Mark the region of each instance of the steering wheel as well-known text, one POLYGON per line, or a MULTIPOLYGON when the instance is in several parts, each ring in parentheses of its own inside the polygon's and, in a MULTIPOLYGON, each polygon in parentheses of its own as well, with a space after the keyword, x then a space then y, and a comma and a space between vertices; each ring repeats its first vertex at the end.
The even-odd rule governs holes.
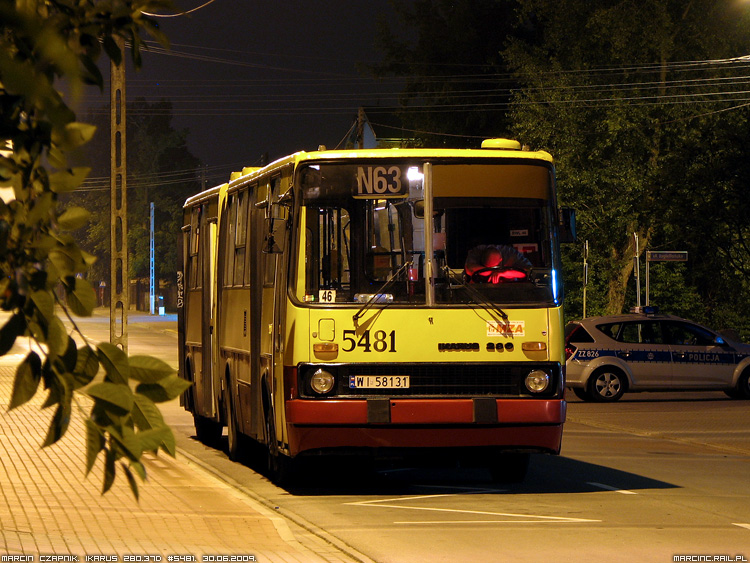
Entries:
POLYGON ((525 270, 516 267, 500 266, 496 266, 492 267, 484 267, 474 271, 470 276, 470 280, 475 283, 488 283, 494 273, 500 273, 510 271, 516 272, 522 275, 518 276, 506 277, 500 276, 500 280, 517 280, 526 278, 528 274, 525 270), (490 275, 482 275, 488 273, 490 275))

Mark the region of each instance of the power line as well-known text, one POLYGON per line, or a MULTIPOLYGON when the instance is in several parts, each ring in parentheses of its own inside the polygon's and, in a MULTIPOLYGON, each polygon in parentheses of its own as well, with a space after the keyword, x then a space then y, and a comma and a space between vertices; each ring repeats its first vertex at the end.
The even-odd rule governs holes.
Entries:
POLYGON ((184 16, 195 12, 213 3, 216 0, 209 0, 203 4, 193 9, 173 14, 157 14, 145 12, 142 12, 142 14, 150 17, 163 18, 170 18, 184 16))

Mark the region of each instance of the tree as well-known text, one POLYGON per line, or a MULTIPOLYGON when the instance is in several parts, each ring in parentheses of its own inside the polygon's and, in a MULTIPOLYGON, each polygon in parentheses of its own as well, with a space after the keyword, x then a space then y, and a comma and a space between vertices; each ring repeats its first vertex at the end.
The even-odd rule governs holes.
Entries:
MULTIPOLYGON (((201 188, 197 174, 200 169, 200 162, 187 148, 187 130, 177 131, 172 125, 172 104, 165 100, 153 103, 140 99, 135 99, 127 103, 128 207, 129 278, 149 278, 150 203, 155 201, 155 244, 158 258, 155 265, 156 278, 174 280, 178 269, 177 258, 178 239, 181 233, 183 204, 189 196, 199 192, 201 188)), ((92 211, 92 219, 82 234, 81 246, 102 258, 90 269, 91 279, 109 280, 109 215, 110 198, 108 185, 109 141, 109 107, 94 111, 89 120, 97 126, 97 134, 85 148, 86 160, 93 163, 91 176, 99 180, 88 181, 69 198, 68 205, 82 205, 85 200, 92 211), (104 182, 107 189, 100 189, 104 182)))
POLYGON ((419 0, 401 7, 401 33, 387 29, 380 35, 385 58, 378 70, 385 75, 406 76, 402 118, 417 129, 466 136, 462 139, 419 135, 425 144, 475 145, 477 137, 507 134, 532 147, 549 150, 555 158, 561 201, 578 209, 579 245, 563 247, 568 316, 581 314, 582 288, 581 247, 584 239, 590 242, 587 314, 617 313, 636 303, 633 232, 638 234, 641 249, 688 249, 691 260, 687 266, 652 264, 651 295, 669 311, 719 325, 732 325, 750 336, 747 270, 750 265, 750 230, 746 219, 750 200, 745 195, 750 175, 746 136, 750 112, 744 93, 743 60, 730 58, 747 52, 750 36, 750 9, 735 2, 651 0, 512 0, 444 2, 440 0, 419 0))
MULTIPOLYGON (((414 136, 427 146, 445 146, 458 147, 475 146, 477 137, 498 137, 508 133, 509 124, 506 111, 515 82, 511 80, 500 54, 513 28, 515 2, 492 0, 417 0, 408 3, 393 2, 399 22, 379 22, 378 43, 384 54, 384 62, 372 68, 376 75, 404 77, 405 85, 401 98, 402 108, 400 114, 406 125, 418 132, 414 136)), ((374 110, 367 109, 372 118, 374 110)))
POLYGON ((669 228, 667 236, 674 240, 680 240, 693 258, 686 278, 698 288, 704 303, 706 320, 715 326, 732 327, 746 337, 750 336, 750 306, 746 297, 750 288, 750 225, 746 219, 750 214, 750 199, 747 194, 750 183, 750 165, 747 158, 750 142, 747 133, 750 129, 750 110, 725 112, 705 118, 711 122, 699 124, 700 138, 685 151, 683 165, 679 162, 668 162, 667 175, 680 174, 683 179, 665 218, 669 228))
MULTIPOLYGON (((693 218, 707 188, 685 181, 727 167, 726 155, 706 150, 705 137, 715 135, 714 127, 746 120, 747 109, 719 117, 729 106, 714 94, 732 74, 731 64, 708 65, 708 61, 741 53, 748 40, 748 24, 727 4, 701 0, 679 3, 663 0, 637 2, 630 0, 566 1, 524 0, 521 24, 532 33, 524 39, 514 39, 504 54, 524 88, 515 95, 512 117, 515 134, 534 145, 547 147, 556 157, 562 197, 578 209, 581 238, 590 239, 593 280, 600 298, 592 309, 601 313, 621 312, 628 302, 633 303, 633 233, 638 233, 641 249, 700 242, 696 236, 685 238, 685 229, 678 227, 688 211, 693 218), (691 161, 691 155, 701 152, 705 158, 691 161), (682 61, 707 61, 703 65, 682 61)), ((699 279, 694 275, 685 286, 684 299, 696 306, 688 286, 699 279)), ((705 303, 692 316, 705 317, 705 303)), ((711 238, 713 230, 699 234, 711 238)), ((710 288, 702 284, 702 296, 710 288)))
POLYGON ((90 315, 97 299, 92 287, 82 276, 94 258, 80 249, 70 233, 84 225, 90 213, 74 205, 63 210, 57 205, 60 196, 75 189, 85 178, 89 169, 69 166, 66 154, 86 143, 94 133, 94 127, 80 122, 56 88, 62 79, 74 98, 88 84, 104 85, 96 62, 103 51, 118 64, 123 57, 115 39, 129 40, 135 66, 140 66, 141 33, 147 33, 165 43, 157 28, 142 12, 159 10, 169 6, 164 0, 0 0, 0 16, 5 26, 0 41, 0 99, 2 110, 0 129, 3 145, 13 150, 0 156, 0 185, 13 188, 15 200, 0 204, 0 307, 11 315, 0 331, 0 355, 8 352, 17 338, 27 336, 44 350, 41 356, 32 350, 17 368, 9 409, 15 408, 36 395, 41 381, 49 392, 44 407, 56 407, 43 447, 58 441, 67 430, 76 396, 86 394, 94 403, 86 418, 87 440, 86 471, 90 471, 102 451, 105 463, 103 493, 112 486, 119 461, 135 497, 139 496, 135 475, 145 479, 142 452, 162 450, 174 456, 176 443, 170 428, 165 424, 156 403, 176 397, 189 385, 161 360, 145 356, 129 356, 108 342, 92 347, 76 329, 83 341, 81 345, 67 332, 58 312, 75 324, 74 315, 90 315))

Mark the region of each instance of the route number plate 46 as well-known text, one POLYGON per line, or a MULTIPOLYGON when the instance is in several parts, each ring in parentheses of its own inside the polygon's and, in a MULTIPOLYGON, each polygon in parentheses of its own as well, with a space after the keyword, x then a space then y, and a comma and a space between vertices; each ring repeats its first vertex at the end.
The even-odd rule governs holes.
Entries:
POLYGON ((353 389, 389 389, 410 388, 410 376, 397 376, 393 375, 381 376, 358 376, 354 375, 349 377, 349 387, 353 389))

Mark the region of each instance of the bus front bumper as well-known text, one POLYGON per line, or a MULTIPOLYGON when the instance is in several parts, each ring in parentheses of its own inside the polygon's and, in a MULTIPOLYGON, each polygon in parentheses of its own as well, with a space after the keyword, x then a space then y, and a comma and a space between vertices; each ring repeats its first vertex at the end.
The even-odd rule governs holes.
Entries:
POLYGON ((468 398, 461 399, 295 400, 288 401, 286 406, 289 453, 293 456, 309 450, 376 448, 441 448, 496 447, 559 454, 566 411, 565 400, 468 398))

